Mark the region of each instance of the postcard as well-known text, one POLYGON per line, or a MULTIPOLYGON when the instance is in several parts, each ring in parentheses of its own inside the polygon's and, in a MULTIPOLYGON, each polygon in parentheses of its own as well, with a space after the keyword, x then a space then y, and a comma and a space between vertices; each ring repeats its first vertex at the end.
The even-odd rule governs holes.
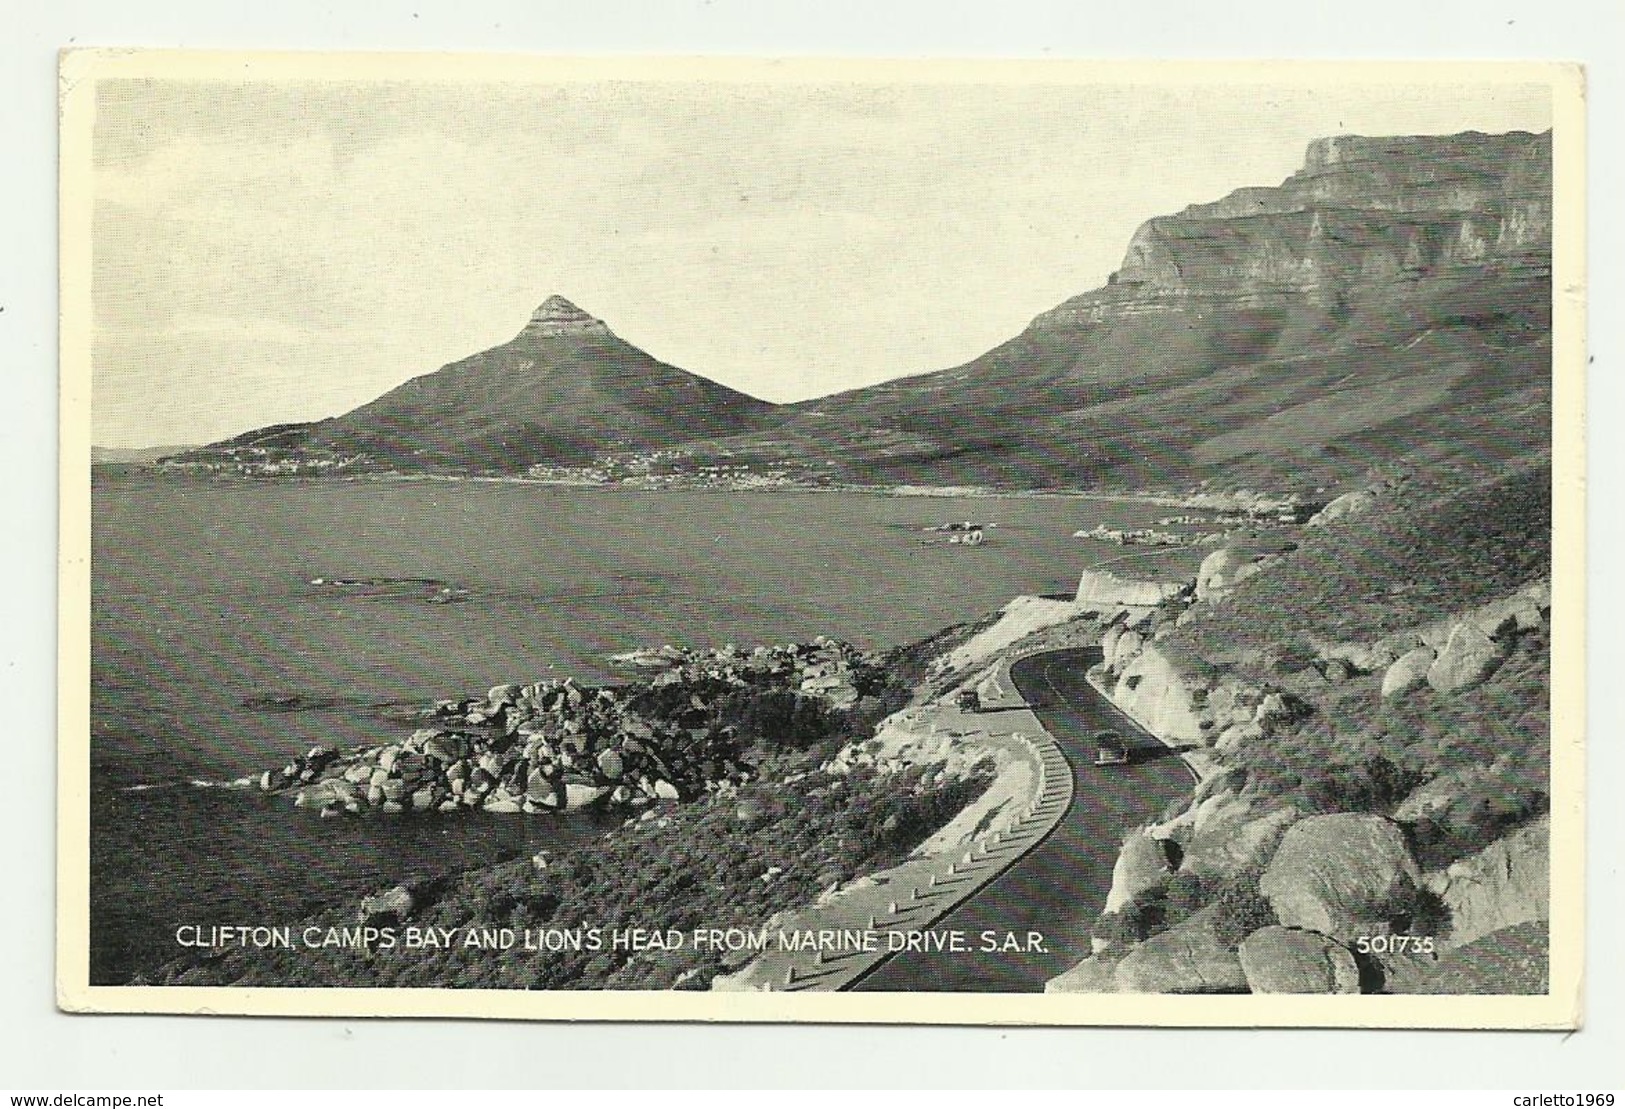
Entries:
POLYGON ((1582 1020, 1584 695, 1584 127, 1580 70, 1563 64, 754 60, 73 50, 62 56, 59 1004, 70 1011, 644 1020, 1571 1028, 1582 1020))

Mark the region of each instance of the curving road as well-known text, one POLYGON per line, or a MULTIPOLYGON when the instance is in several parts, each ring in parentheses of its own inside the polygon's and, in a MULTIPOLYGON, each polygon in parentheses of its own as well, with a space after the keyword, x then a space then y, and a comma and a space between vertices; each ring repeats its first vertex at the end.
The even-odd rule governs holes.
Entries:
POLYGON ((1041 992, 1045 983, 1090 955, 1089 931, 1108 892, 1119 847, 1128 829, 1156 818, 1171 800, 1189 798, 1192 778, 1181 760, 1093 689, 1084 678, 1087 668, 1100 660, 1099 647, 1041 653, 1017 662, 1010 673, 1019 691, 1071 763, 1075 777, 1074 802, 1053 831, 1007 871, 931 926, 932 930, 960 930, 968 934, 971 952, 900 953, 881 963, 851 987, 856 990, 926 992, 1041 992), (1139 755, 1129 766, 1095 768, 1093 734, 1107 727, 1118 732, 1139 755), (1024 939, 1029 931, 1043 934, 1042 952, 978 952, 982 932, 993 931, 1000 941, 1008 931, 1024 939))

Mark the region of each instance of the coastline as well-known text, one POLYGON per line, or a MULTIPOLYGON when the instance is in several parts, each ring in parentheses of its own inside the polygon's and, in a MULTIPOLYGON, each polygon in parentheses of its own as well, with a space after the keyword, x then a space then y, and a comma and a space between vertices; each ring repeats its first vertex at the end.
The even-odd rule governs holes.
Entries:
POLYGON ((1292 495, 1243 489, 1227 492, 1152 490, 1118 490, 981 486, 932 486, 909 483, 877 484, 843 482, 813 483, 797 482, 729 483, 696 481, 650 482, 575 480, 522 475, 394 472, 310 474, 250 474, 106 461, 95 465, 165 476, 180 476, 234 481, 250 484, 266 482, 316 483, 419 483, 520 485, 617 493, 768 493, 801 494, 842 493, 925 499, 995 498, 1083 500, 1217 511, 1250 511, 1265 515, 1309 506, 1292 495))

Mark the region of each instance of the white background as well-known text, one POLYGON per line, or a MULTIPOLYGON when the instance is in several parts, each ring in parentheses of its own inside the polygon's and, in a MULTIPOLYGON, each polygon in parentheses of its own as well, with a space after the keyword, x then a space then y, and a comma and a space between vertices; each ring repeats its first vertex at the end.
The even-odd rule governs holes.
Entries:
POLYGON ((11 0, 0 31, 0 412, 6 583, 0 621, 5 728, 0 733, 0 958, 0 1089, 50 1091, 100 1088, 434 1086, 542 1087, 721 1084, 1162 1087, 1307 1087, 1593 1089, 1625 1085, 1620 933, 1621 761, 1610 664, 1621 656, 1622 589, 1611 558, 1621 537, 1619 340, 1621 227, 1622 5, 1616 0, 1374 0, 1337 4, 1229 1, 960 3, 833 0, 804 4, 716 0, 640 4, 619 0, 389 0, 370 3, 306 0, 238 6, 213 0, 71 0, 55 5, 11 0), (1579 60, 1590 64, 1591 453, 1590 466, 1590 779, 1587 1027, 1577 1035, 1251 1031, 923 1029, 556 1025, 61 1016, 53 1007, 56 227, 55 51, 67 45, 853 56, 1512 58, 1579 60))

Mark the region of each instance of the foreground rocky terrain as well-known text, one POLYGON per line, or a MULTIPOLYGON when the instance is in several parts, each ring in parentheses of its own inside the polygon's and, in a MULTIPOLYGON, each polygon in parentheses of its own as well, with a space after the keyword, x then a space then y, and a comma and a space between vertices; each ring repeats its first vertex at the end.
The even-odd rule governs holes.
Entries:
POLYGON ((1095 933, 1096 955, 1048 985, 1056 992, 1449 992, 1545 992, 1543 923, 1549 913, 1549 467, 1538 461, 1452 483, 1376 482, 1332 503, 1296 543, 1236 544, 1211 553, 1184 592, 1121 618, 1105 634, 1096 687, 1186 757, 1201 779, 1189 804, 1127 837, 1095 933))

